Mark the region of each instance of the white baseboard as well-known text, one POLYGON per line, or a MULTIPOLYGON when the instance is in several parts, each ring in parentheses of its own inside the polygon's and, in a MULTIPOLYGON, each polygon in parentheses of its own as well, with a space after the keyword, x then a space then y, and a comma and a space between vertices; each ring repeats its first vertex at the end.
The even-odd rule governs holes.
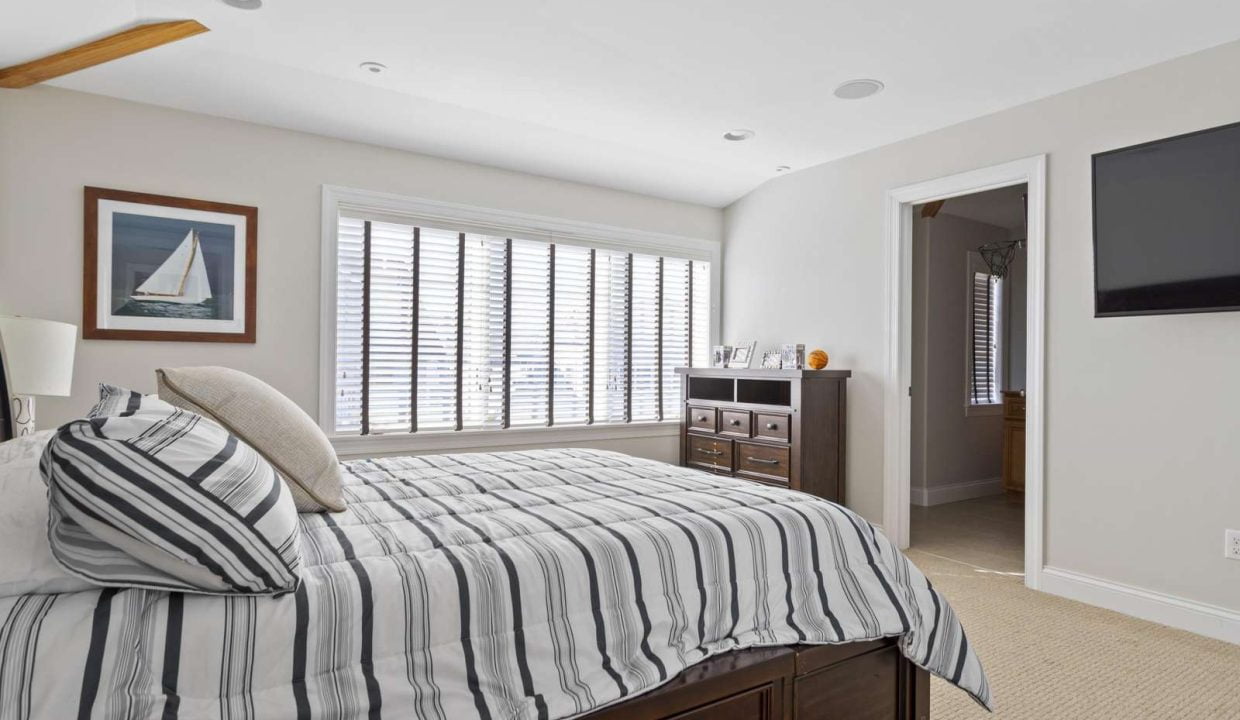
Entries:
POLYGON ((1232 643, 1240 644, 1240 612, 1187 599, 1118 583, 1071 571, 1045 566, 1041 573, 1040 590, 1056 595, 1139 618, 1232 643))
POLYGON ((910 498, 912 504, 920 506, 931 506, 971 499, 986 496, 999 494, 1003 492, 1002 479, 997 477, 982 480, 927 487, 912 487, 910 498))

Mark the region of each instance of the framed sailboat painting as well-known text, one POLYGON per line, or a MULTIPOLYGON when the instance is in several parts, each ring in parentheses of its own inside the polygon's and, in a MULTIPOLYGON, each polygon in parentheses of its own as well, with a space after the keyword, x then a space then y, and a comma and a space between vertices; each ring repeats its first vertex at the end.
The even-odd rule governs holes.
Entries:
POLYGON ((255 343, 256 306, 257 207, 89 187, 85 189, 85 257, 83 338, 96 339, 255 343))

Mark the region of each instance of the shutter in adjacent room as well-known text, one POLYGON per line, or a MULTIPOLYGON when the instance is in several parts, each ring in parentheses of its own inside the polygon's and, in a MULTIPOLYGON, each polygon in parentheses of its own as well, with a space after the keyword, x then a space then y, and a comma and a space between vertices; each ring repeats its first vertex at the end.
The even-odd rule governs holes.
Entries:
POLYGON ((997 320, 998 294, 1001 281, 985 272, 972 272, 971 342, 970 403, 975 404, 994 404, 999 402, 996 373, 997 367, 997 320))

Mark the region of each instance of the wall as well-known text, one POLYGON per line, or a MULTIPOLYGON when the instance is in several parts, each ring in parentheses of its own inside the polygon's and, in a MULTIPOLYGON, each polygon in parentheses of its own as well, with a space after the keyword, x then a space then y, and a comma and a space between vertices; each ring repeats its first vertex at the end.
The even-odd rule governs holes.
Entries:
POLYGON ((942 212, 931 220, 915 214, 912 274, 913 339, 912 358, 913 395, 911 404, 912 500, 915 505, 931 505, 1001 492, 1002 415, 976 412, 966 415, 966 353, 970 335, 967 255, 983 244, 1010 239, 1010 230, 942 212))
MULTIPOLYGON (((1007 345, 1004 360, 1005 368, 1004 385, 1007 390, 1026 390, 1027 310, 1027 247, 1021 247, 1016 250, 1008 269, 1008 274, 1005 280, 1006 320, 1005 333, 1007 345)), ((1026 233, 1023 228, 1011 231, 1008 240, 1024 241, 1026 233)))
POLYGON ((1233 43, 773 180, 725 211, 724 337, 754 337, 761 346, 793 341, 827 347, 835 365, 855 372, 849 386, 848 493, 850 504, 874 522, 882 519, 885 306, 884 197, 891 188, 1043 153, 1048 154, 1045 558, 1046 564, 1096 578, 1240 611, 1240 563, 1222 558, 1223 529, 1240 527, 1240 443, 1235 442, 1240 375, 1233 370, 1240 353, 1240 313, 1094 319, 1092 308, 1090 157, 1092 153, 1240 120, 1240 94, 1233 90, 1240 63, 1240 43, 1233 43))
MULTIPOLYGON (((313 415, 317 412, 319 229, 321 185, 332 184, 716 240, 721 236, 722 215, 719 210, 354 143, 51 88, 0 91, 0 312, 81 323, 82 187, 89 185, 254 205, 259 208, 258 342, 254 345, 80 341, 72 397, 40 399, 39 425, 52 427, 89 409, 97 382, 105 380, 148 392, 154 389, 153 369, 164 365, 221 364, 247 371, 272 383, 313 415)), ((669 460, 675 459, 675 442, 663 437, 608 445, 669 460)))

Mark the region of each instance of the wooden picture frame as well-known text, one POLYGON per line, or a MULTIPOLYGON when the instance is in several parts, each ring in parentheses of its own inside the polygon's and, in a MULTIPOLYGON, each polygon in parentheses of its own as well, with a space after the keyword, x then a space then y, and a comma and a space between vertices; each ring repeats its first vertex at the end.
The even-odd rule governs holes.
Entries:
POLYGON ((257 207, 87 186, 84 197, 83 339, 256 343, 257 207))

